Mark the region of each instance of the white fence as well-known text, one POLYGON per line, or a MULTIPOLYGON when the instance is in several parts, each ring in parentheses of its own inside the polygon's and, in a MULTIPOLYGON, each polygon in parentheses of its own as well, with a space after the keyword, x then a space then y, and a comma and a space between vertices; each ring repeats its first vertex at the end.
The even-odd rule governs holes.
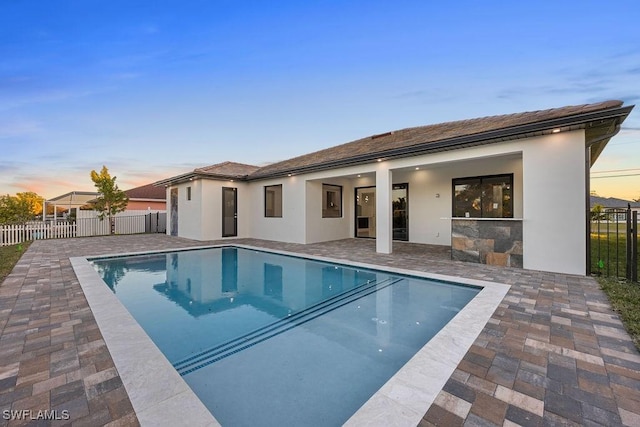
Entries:
MULTIPOLYGON (((148 215, 154 215, 162 211, 140 210, 132 210, 119 213, 115 216, 115 234, 133 234, 149 232, 147 229, 148 215)), ((106 235, 110 235, 110 223, 108 217, 101 221, 98 217, 97 212, 93 211, 78 211, 76 220, 77 226, 77 236, 80 237, 106 235)))
POLYGON ((0 246, 12 245, 24 242, 29 240, 48 239, 76 237, 77 233, 77 228, 76 224, 69 222, 58 222, 54 224, 38 222, 31 222, 23 225, 0 225, 0 246))
MULTIPOLYGON (((32 222, 22 225, 0 225, 0 246, 14 245, 29 240, 64 238, 110 235, 110 223, 107 217, 102 222, 94 211, 79 211, 78 216, 75 223, 64 221, 59 221, 55 223, 32 222)), ((165 232, 166 226, 166 213, 162 211, 145 211, 129 211, 120 213, 115 216, 115 234, 128 234, 165 232)))

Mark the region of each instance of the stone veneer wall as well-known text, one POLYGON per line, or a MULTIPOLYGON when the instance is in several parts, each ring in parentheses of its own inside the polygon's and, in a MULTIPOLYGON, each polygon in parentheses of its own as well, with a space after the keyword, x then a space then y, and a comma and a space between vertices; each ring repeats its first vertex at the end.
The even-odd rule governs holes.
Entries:
POLYGON ((523 264, 522 220, 494 220, 484 219, 480 220, 468 219, 460 219, 452 218, 452 239, 451 254, 453 260, 522 268, 523 264))

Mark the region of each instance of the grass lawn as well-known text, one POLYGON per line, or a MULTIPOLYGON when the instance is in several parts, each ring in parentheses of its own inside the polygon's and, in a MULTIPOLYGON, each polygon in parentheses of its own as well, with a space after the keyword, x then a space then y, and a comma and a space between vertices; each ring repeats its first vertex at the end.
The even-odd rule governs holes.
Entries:
POLYGON ((612 277, 601 277, 597 279, 602 289, 606 293, 613 308, 620 316, 627 331, 631 336, 637 348, 640 350, 640 284, 612 277))
POLYGON ((0 246, 0 285, 9 274, 12 270, 14 266, 18 261, 22 255, 27 249, 32 242, 26 242, 18 245, 6 246, 0 246))
MULTIPOLYGON (((614 234, 607 236, 603 234, 591 233, 591 273, 599 276, 626 277, 626 233, 614 234)), ((640 256, 638 262, 640 268, 640 256)), ((639 246, 640 244, 640 236, 639 238, 639 246)))

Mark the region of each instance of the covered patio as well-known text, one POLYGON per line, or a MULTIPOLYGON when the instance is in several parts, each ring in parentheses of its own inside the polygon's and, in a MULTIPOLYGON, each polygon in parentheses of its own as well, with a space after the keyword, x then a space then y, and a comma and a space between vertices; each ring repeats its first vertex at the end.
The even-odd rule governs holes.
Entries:
POLYGON ((58 208, 62 208, 67 209, 68 214, 72 212, 72 209, 76 210, 88 204, 89 202, 97 197, 100 193, 95 192, 74 191, 43 201, 43 221, 46 219, 45 214, 47 205, 54 205, 54 211, 53 220, 55 223, 58 219, 58 208))

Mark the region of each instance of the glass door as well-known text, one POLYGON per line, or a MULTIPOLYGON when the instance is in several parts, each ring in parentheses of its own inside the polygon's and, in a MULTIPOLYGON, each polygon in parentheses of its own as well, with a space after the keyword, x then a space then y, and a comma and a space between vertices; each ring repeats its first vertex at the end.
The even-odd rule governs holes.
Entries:
POLYGON ((222 237, 232 237, 237 236, 237 188, 222 187, 222 237))
POLYGON ((355 237, 376 238, 376 187, 362 187, 355 189, 356 205, 355 230, 355 237))
POLYGON ((392 189, 393 224, 393 239, 396 240, 408 241, 408 183, 402 184, 393 184, 392 189))

